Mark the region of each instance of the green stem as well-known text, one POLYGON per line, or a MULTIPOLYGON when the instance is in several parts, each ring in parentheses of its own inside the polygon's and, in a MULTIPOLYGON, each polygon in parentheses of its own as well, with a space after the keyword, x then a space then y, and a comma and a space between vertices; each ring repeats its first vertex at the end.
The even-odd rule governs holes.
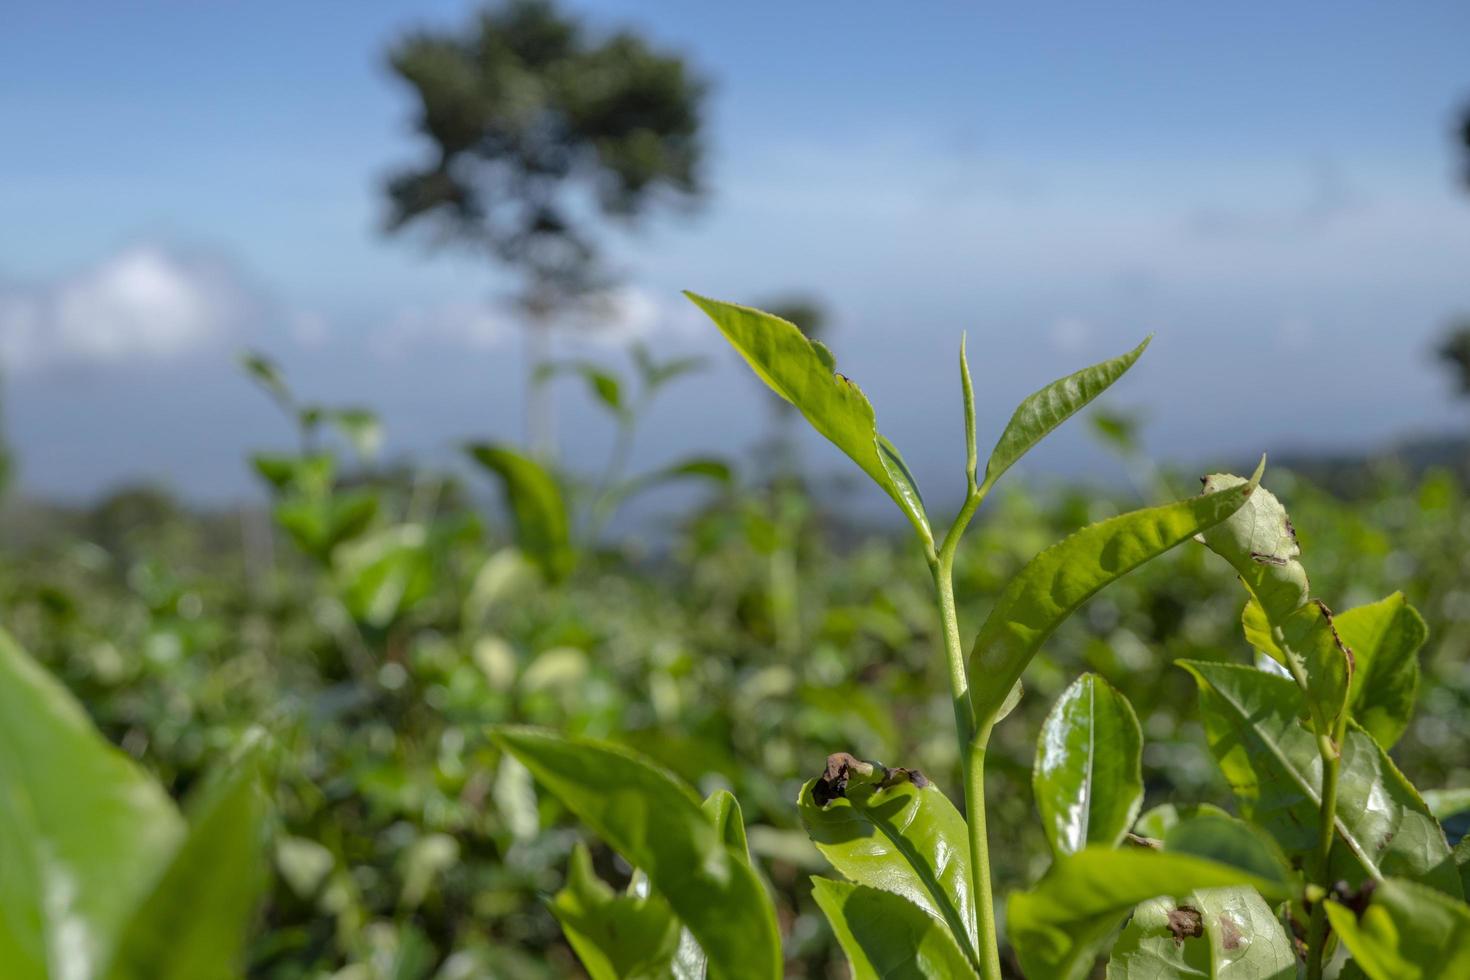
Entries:
MULTIPOLYGON (((1323 767, 1322 794, 1319 816, 1319 847, 1314 864, 1314 881, 1325 891, 1330 887, 1330 856, 1335 837, 1335 813, 1337 801, 1340 763, 1340 748, 1344 726, 1339 723, 1337 740, 1318 734, 1318 745, 1323 767)), ((1308 980, 1322 980, 1323 975, 1327 927, 1324 896, 1314 903, 1311 911, 1308 934, 1307 973, 1308 980)))
POLYGON ((965 503, 931 564, 934 577, 949 672, 962 774, 969 842, 972 892, 976 908, 976 950, 983 980, 1001 980, 999 946, 995 921, 988 846, 984 784, 984 765, 990 730, 989 722, 978 733, 968 685, 965 654, 960 636, 953 587, 953 565, 960 538, 984 496, 982 488, 975 485, 972 479, 965 503))

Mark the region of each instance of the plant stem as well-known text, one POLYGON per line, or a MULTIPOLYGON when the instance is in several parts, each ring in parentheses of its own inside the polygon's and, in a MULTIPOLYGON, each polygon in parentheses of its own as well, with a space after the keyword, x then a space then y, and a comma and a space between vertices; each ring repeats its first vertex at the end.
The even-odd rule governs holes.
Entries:
MULTIPOLYGON (((1337 739, 1318 733, 1318 746, 1323 766, 1322 795, 1319 813, 1319 848, 1315 861, 1314 876, 1316 883, 1326 890, 1330 887, 1330 855, 1335 836, 1335 813, 1337 800, 1340 763, 1340 749, 1344 726, 1339 723, 1337 739)), ((1322 980, 1327 925, 1324 896, 1312 905, 1308 935, 1307 968, 1307 980, 1322 980)))
POLYGON ((960 636, 953 589, 953 565, 960 538, 985 494, 971 479, 966 501, 931 565, 934 577, 950 679, 962 773, 969 842, 972 894, 976 910, 976 950, 983 980, 1000 980, 1001 974, 990 872, 984 788, 984 761, 990 733, 989 721, 978 733, 969 691, 964 650, 960 636))

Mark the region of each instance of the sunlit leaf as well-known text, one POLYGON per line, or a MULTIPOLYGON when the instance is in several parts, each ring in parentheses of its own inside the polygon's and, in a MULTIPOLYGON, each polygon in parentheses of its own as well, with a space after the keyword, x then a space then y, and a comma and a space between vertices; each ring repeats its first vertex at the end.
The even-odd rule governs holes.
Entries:
MULTIPOLYGON (((1193 662, 1180 662, 1197 678, 1201 713, 1210 747, 1246 817, 1270 832, 1290 857, 1304 857, 1318 850, 1317 816, 1320 803, 1321 763, 1315 735, 1298 721, 1303 695, 1291 680, 1239 665, 1193 662)), ((1356 886, 1368 878, 1398 875, 1424 882, 1458 897, 1461 889, 1442 830, 1424 802, 1383 751, 1362 729, 1350 724, 1342 746, 1336 815, 1337 841, 1333 850, 1333 874, 1356 886)))
POLYGON ((853 980, 946 980, 978 975, 948 929, 919 907, 896 894, 876 888, 817 877, 813 881, 813 897, 825 915, 851 965, 853 980))
POLYGON ((1025 976, 1055 980, 1074 980, 1089 973, 1100 947, 1134 907, 1143 901, 1163 896, 1182 896, 1201 889, 1251 885, 1272 901, 1287 897, 1279 883, 1261 879, 1237 868, 1185 854, 1164 853, 1147 849, 1117 850, 1095 847, 1059 857, 1032 890, 1013 892, 1008 901, 1007 931, 1018 953, 1025 976))
POLYGON ((815 428, 857 463, 899 505, 925 543, 932 546, 933 537, 916 485, 896 449, 878 433, 872 407, 856 384, 835 371, 831 353, 823 346, 808 339, 794 324, 754 309, 709 299, 686 291, 686 295, 712 319, 726 338, 768 386, 799 410, 815 428))
POLYGON ((1246 887, 1200 889, 1175 898, 1154 898, 1140 904, 1110 951, 1107 969, 1107 980, 1175 980, 1182 977, 1200 977, 1215 980, 1296 980, 1298 962, 1293 944, 1270 907, 1253 888, 1246 887))
POLYGON ((976 639, 969 661, 972 700, 980 723, 992 721, 1042 643, 1081 604, 1112 581, 1230 516, 1250 497, 1255 484, 1249 483, 1211 494, 1126 514, 1085 528, 1040 553, 1009 582, 993 606, 976 639))
POLYGON ((1098 675, 1088 673, 1078 678, 1058 699, 1042 728, 1031 780, 1044 831, 1055 855, 1073 853, 1090 844, 1114 846, 1125 837, 1144 799, 1141 766, 1142 734, 1135 714, 1127 699, 1098 675))
POLYGON ((578 844, 571 854, 565 887, 548 903, 591 980, 653 980, 666 975, 678 944, 679 922, 661 896, 620 894, 598 878, 592 868, 591 857, 584 844, 578 844))
MULTIPOLYGON (((1325 734, 1332 732, 1347 703, 1352 667, 1351 656, 1335 628, 1332 616, 1321 602, 1311 602, 1307 572, 1299 560, 1300 550, 1292 523, 1280 501, 1263 486, 1235 515, 1201 535, 1206 546, 1233 565, 1252 600, 1242 619, 1248 638, 1256 648, 1279 660, 1302 686, 1316 727, 1325 734)), ((1237 486, 1246 481, 1225 473, 1206 477, 1207 492, 1237 486)))
POLYGON ((1422 794, 1430 810, 1437 819, 1445 820, 1466 812, 1470 812, 1470 788, 1440 790, 1427 790, 1422 794))
POLYGON ((550 581, 558 581, 570 572, 575 557, 570 542, 570 521, 565 502, 557 482, 547 470, 534 460, 507 446, 480 443, 467 446, 470 456, 500 480, 515 524, 517 544, 543 571, 550 581))
POLYGON ((267 820, 270 810, 261 744, 256 740, 198 795, 188 808, 189 831, 154 887, 125 925, 106 977, 110 980, 227 980, 240 975, 246 940, 256 906, 268 878, 265 857, 267 820))
POLYGON ((174 853, 186 830, 182 819, 164 791, 126 756, 101 738, 75 699, 0 631, 0 965, 6 980, 43 980, 98 977, 114 951, 117 937, 174 853))
POLYGON ((689 789, 662 770, 625 750, 605 743, 562 737, 533 728, 497 728, 492 732, 496 741, 528 767, 539 783, 634 866, 646 873, 655 891, 664 897, 709 957, 709 975, 718 978, 780 977, 782 959, 774 912, 760 882, 750 867, 727 846, 725 837, 689 789))
POLYGON ((1351 714, 1384 748, 1391 748, 1402 734, 1412 716, 1417 696, 1420 672, 1417 656, 1428 636, 1428 629, 1420 614, 1397 591, 1381 601, 1347 610, 1334 618, 1341 639, 1354 654, 1355 664, 1349 698, 1351 714))
POLYGON ((813 842, 834 867, 850 880, 900 895, 945 924, 963 948, 974 949, 975 911, 971 888, 967 825, 948 798, 921 774, 904 769, 890 769, 857 760, 843 753, 830 757, 825 775, 804 785, 798 800, 801 820, 813 842))
POLYGON ((1470 975, 1470 907, 1414 882, 1391 878, 1380 882, 1362 916, 1355 918, 1351 910, 1335 902, 1327 902, 1327 912, 1331 926, 1364 974, 1372 980, 1443 980, 1470 975))
POLYGON ((1118 357, 1090 366, 1049 384, 1025 398, 1017 408, 1000 437, 987 462, 983 481, 986 486, 993 485, 1005 471, 1048 434, 1097 397, 1123 375, 1143 353, 1152 338, 1147 338, 1131 351, 1118 357))

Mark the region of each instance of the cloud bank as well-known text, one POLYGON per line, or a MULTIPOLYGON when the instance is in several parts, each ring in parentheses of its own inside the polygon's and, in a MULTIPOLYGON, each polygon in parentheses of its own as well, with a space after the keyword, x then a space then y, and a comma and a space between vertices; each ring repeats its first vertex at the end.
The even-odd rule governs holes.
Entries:
POLYGON ((149 244, 126 247, 96 264, 46 284, 0 284, 0 366, 14 372, 34 372, 54 368, 175 360, 229 338, 250 316, 255 304, 237 274, 223 262, 149 244))

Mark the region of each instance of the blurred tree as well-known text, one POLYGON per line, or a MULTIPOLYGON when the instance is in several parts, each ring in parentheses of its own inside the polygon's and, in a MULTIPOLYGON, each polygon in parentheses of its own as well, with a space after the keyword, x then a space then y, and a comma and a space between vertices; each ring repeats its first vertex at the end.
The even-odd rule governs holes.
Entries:
POLYGON ((13 461, 5 438, 3 393, 4 395, 3 376, 0 376, 0 499, 4 498, 13 476, 13 461))
POLYGON ((1436 355, 1452 374, 1458 396, 1470 398, 1470 318, 1462 318, 1453 323, 1436 349, 1436 355))
MULTIPOLYGON (((465 245, 512 269, 521 281, 517 299, 528 318, 528 356, 535 366, 544 361, 551 318, 569 306, 603 297, 616 279, 602 261, 592 227, 599 217, 631 225, 656 203, 694 202, 703 194, 701 126, 705 85, 679 56, 659 51, 626 30, 598 38, 547 0, 510 0, 487 9, 463 32, 415 32, 390 48, 391 69, 410 86, 418 102, 416 128, 427 142, 427 162, 394 175, 387 183, 390 233, 418 224, 430 228, 432 243, 465 245)), ((528 426, 534 448, 545 451, 551 442, 548 386, 529 385, 528 426)))
POLYGON ((1461 118, 1458 135, 1462 153, 1463 176, 1467 184, 1470 185, 1470 106, 1464 110, 1461 118))

